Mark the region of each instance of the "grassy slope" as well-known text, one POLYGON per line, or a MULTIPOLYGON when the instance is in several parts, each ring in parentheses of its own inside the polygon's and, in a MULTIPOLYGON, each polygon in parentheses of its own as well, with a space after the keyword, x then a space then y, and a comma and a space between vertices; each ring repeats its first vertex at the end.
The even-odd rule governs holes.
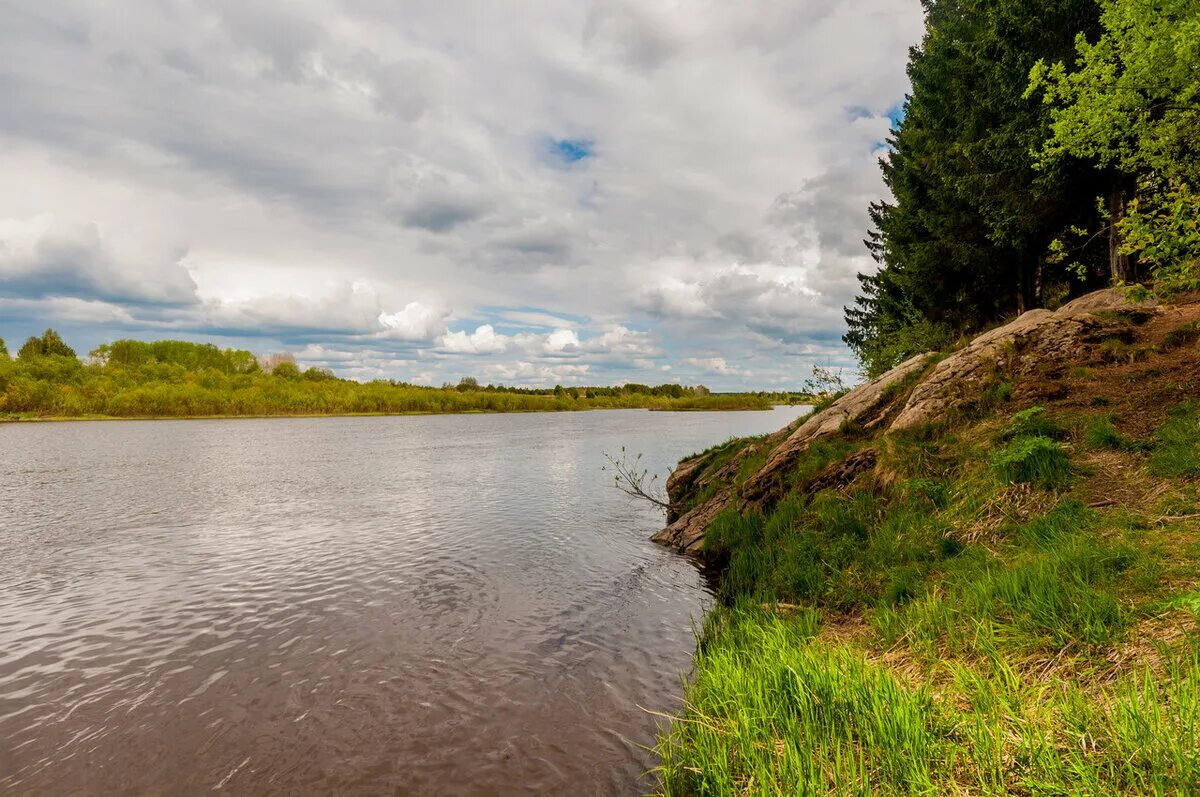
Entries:
MULTIPOLYGON (((660 742, 662 791, 667 794, 1200 794, 1200 400, 1200 350, 1190 332, 1200 308, 1194 305, 1142 328, 1135 343, 1107 342, 1095 362, 1017 379, 998 373, 1008 399, 949 425, 872 438, 851 432, 816 445, 798 466, 797 481, 861 447, 876 447, 879 465, 850 484, 809 495, 792 493, 765 513, 725 511, 708 529, 706 554, 724 565, 722 604, 705 621, 683 715, 660 742)), ((710 453, 729 458, 737 442, 710 453)))

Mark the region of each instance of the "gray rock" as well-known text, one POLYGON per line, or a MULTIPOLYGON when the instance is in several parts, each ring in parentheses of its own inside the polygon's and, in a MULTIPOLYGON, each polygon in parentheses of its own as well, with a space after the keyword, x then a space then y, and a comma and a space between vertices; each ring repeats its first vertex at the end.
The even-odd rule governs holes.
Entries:
MULTIPOLYGON (((864 429, 876 428, 883 423, 892 399, 892 387, 925 367, 931 355, 923 354, 912 358, 873 381, 860 385, 820 412, 813 415, 785 436, 777 433, 763 443, 775 446, 766 463, 742 486, 740 506, 744 508, 770 500, 778 495, 787 473, 812 442, 836 433, 850 422, 864 429)), ((737 503, 731 491, 726 488, 707 501, 674 519, 652 539, 657 542, 688 552, 698 552, 708 526, 720 511, 737 503)), ((670 490, 672 482, 678 486, 690 481, 694 485, 703 485, 713 478, 729 480, 729 473, 736 472, 735 462, 740 463, 740 456, 716 474, 694 475, 701 466, 695 459, 682 464, 667 482, 672 503, 682 499, 682 494, 670 490)), ((759 447, 749 447, 742 456, 752 454, 759 447)))
POLYGON ((978 401, 986 383, 995 377, 998 366, 1005 364, 1013 367, 1012 359, 1022 359, 1027 365, 1078 358, 1086 346, 1110 335, 1115 335, 1128 330, 1128 324, 1121 317, 1153 310, 1153 303, 1128 304, 1120 291, 1108 289, 1083 296, 1054 311, 1039 309, 1026 312, 1008 324, 979 335, 964 348, 945 358, 916 386, 903 409, 892 423, 890 430, 901 430, 942 418, 946 413, 967 407, 978 401))

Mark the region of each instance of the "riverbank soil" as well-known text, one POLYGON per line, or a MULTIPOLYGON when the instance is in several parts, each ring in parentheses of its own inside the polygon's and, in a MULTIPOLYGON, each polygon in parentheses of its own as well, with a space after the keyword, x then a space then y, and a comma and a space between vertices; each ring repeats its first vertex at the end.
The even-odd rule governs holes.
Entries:
POLYGON ((659 741, 661 789, 664 794, 1200 794, 1200 304, 1194 296, 1165 305, 1131 305, 1109 290, 1076 301, 1055 312, 1033 311, 950 352, 919 357, 773 436, 729 442, 681 463, 671 481, 671 525, 656 538, 719 567, 721 601, 704 622, 684 713, 659 741))

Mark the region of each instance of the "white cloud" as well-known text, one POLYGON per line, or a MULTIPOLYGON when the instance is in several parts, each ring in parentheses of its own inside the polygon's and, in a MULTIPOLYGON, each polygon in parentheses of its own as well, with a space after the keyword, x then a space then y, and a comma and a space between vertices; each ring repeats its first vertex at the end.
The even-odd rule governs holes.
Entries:
POLYGON ((585 364, 540 365, 527 361, 519 361, 514 364, 494 364, 486 366, 483 373, 490 379, 505 382, 517 382, 537 385, 560 384, 582 384, 590 374, 592 366, 585 364))
POLYGON ((447 369, 502 367, 515 378, 551 379, 538 368, 589 365, 588 379, 616 383, 643 370, 636 361, 724 358, 730 387, 754 378, 802 380, 816 354, 844 361, 840 308, 856 290, 855 272, 873 267, 862 247, 867 203, 883 194, 875 150, 887 131, 886 113, 907 91, 904 59, 921 32, 921 5, 910 0, 755 0, 751 2, 624 0, 402 3, 313 0, 276 7, 253 1, 169 4, 130 0, 117 13, 107 4, 13 0, 0 30, 0 217, 26 226, 0 230, 0 299, 27 303, 0 318, 0 334, 14 339, 51 323, 73 323, 84 340, 180 333, 230 337, 261 348, 301 350, 310 343, 354 354, 344 373, 409 375, 416 356, 437 382, 461 376, 447 369), (554 143, 576 141, 591 155, 571 162, 554 143), (85 312, 62 299, 102 303, 85 312), (53 227, 31 233, 36 219, 54 219, 53 227))
MULTIPOLYGON (((621 325, 616 325, 606 330, 601 334, 590 338, 583 342, 582 349, 587 352, 605 353, 625 355, 654 356, 662 353, 654 344, 651 334, 633 330, 621 325)), ((577 339, 574 345, 579 345, 577 339)))
POLYGON ((509 342, 506 336, 498 335, 490 324, 480 325, 470 336, 464 331, 447 332, 438 339, 438 344, 442 350, 451 353, 490 354, 506 351, 509 342))
POLYGON ((434 385, 435 381, 435 374, 431 371, 423 371, 412 376, 409 380, 411 383, 421 385, 434 385))
POLYGON ((546 336, 542 349, 547 353, 570 353, 580 350, 580 341, 576 331, 569 329, 557 329, 546 336))
POLYGON ((402 310, 392 313, 380 312, 377 318, 383 329, 380 337, 391 338, 406 341, 417 341, 430 340, 444 330, 446 314, 414 300, 406 304, 402 310))
POLYGON ((724 375, 738 374, 741 373, 740 369, 730 366, 723 357, 718 357, 698 358, 692 357, 685 360, 687 364, 703 372, 724 375))
POLYGON ((186 252, 181 248, 152 248, 127 240, 115 241, 94 222, 65 221, 48 213, 26 219, 0 218, 0 291, 31 297, 68 297, 126 302, 143 302, 185 304, 196 301, 196 284, 181 262, 186 252))
POLYGON ((52 317, 61 322, 80 324, 130 324, 135 320, 125 308, 108 302, 82 299, 74 297, 53 297, 41 300, 15 299, 0 297, 0 315, 11 317, 52 317))
POLYGON ((512 310, 506 310, 500 315, 507 321, 524 326, 560 329, 570 329, 576 327, 577 323, 568 319, 545 312, 512 310))

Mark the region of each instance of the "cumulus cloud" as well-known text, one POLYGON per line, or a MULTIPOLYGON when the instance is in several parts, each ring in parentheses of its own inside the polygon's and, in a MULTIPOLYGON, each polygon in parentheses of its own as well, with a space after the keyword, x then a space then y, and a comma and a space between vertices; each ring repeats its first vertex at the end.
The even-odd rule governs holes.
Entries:
POLYGON ((546 336, 543 347, 544 351, 549 354, 560 353, 572 353, 578 351, 580 346, 580 341, 576 332, 569 329, 558 329, 546 336))
POLYGON ((496 333, 493 327, 487 323, 476 328, 474 332, 469 335, 464 331, 449 332, 439 337, 438 344, 442 350, 451 353, 486 354, 504 352, 508 347, 509 341, 507 337, 496 333))
POLYGON ((181 263, 185 250, 155 251, 110 240, 95 223, 63 221, 47 214, 30 219, 0 219, 0 288, 7 293, 33 298, 50 297, 68 297, 123 302, 186 304, 196 300, 196 284, 181 263))
POLYGON ((409 341, 417 341, 430 340, 446 328, 445 321, 447 314, 413 300, 405 305, 403 309, 393 313, 380 312, 376 318, 383 328, 380 337, 409 341))
POLYGON ((699 358, 693 357, 685 359, 687 364, 705 373, 724 375, 735 375, 741 373, 740 370, 728 364, 723 357, 717 357, 699 358))
POLYGON ((403 3, 314 0, 277 7, 257 2, 165 3, 129 0, 118 15, 102 3, 12 1, 0 32, 0 220, 0 297, 11 309, 0 317, 0 335, 16 339, 50 323, 72 324, 84 347, 119 334, 159 337, 171 331, 274 350, 323 346, 339 374, 453 381, 465 368, 510 379, 618 381, 675 364, 682 379, 699 368, 686 360, 724 359, 728 370, 711 372, 713 385, 748 386, 752 379, 802 381, 815 357, 845 361, 839 309, 855 292, 855 272, 873 267, 862 246, 867 204, 884 193, 875 163, 890 109, 904 98, 906 49, 921 35, 921 6, 909 0, 757 0, 745 3, 623 0, 403 3))
POLYGON ((590 374, 591 366, 587 364, 540 365, 527 361, 519 361, 512 365, 496 363, 486 366, 483 373, 491 380, 505 382, 519 382, 537 385, 558 384, 582 384, 590 374))

